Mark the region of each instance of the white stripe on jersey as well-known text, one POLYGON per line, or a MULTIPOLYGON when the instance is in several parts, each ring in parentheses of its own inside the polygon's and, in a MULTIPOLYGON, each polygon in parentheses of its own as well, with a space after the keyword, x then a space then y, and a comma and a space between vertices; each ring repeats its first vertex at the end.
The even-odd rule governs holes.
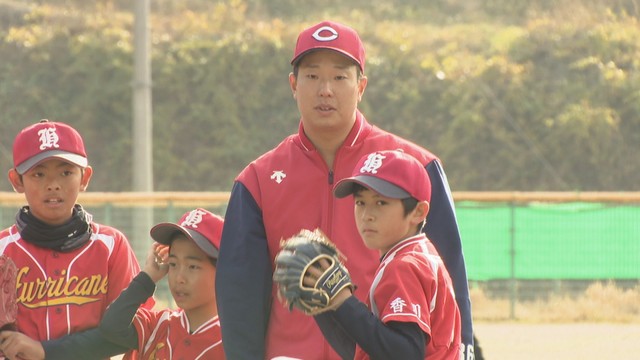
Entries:
POLYGON ((115 245, 115 239, 113 236, 99 233, 99 229, 97 227, 96 230, 92 235, 91 237, 91 241, 98 241, 104 244, 109 250, 109 255, 110 257, 112 253, 115 245))
POLYGON ((18 241, 21 238, 19 233, 14 233, 13 230, 17 227, 13 226, 9 228, 9 235, 5 237, 0 239, 0 255, 2 255, 7 247, 11 244, 18 241))

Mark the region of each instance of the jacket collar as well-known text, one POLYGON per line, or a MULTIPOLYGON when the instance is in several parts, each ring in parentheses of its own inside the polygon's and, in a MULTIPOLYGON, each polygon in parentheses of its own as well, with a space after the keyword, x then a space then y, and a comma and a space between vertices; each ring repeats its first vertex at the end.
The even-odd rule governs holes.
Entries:
POLYGON ((419 232, 419 233, 409 237, 402 240, 397 243, 392 247, 381 257, 381 261, 385 261, 393 258, 397 252, 404 248, 404 247, 408 246, 417 242, 424 241, 428 238, 426 236, 423 232, 419 232))
MULTIPOLYGON (((358 109, 356 112, 356 119, 351 130, 340 147, 352 147, 362 143, 367 136, 371 131, 373 127, 358 109)), ((306 151, 315 151, 315 147, 308 137, 305 135, 302 121, 300 119, 299 125, 297 141, 306 151)))

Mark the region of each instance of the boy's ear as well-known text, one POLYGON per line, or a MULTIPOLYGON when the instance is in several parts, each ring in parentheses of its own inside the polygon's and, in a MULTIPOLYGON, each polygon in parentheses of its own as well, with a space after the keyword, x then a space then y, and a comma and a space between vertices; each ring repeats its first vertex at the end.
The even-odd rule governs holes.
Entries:
POLYGON ((428 213, 430 206, 429 202, 425 201, 422 201, 417 203, 416 207, 414 210, 414 220, 415 218, 417 224, 422 223, 425 219, 428 213))
POLYGON ((83 175, 81 181, 80 187, 80 191, 86 191, 87 188, 89 184, 90 180, 92 176, 92 170, 91 166, 88 166, 83 169, 83 175))
POLYGON ((297 79, 293 72, 292 71, 289 75, 289 80, 290 86, 292 93, 294 99, 296 99, 297 81, 297 79))
POLYGON ((8 178, 14 190, 18 193, 24 193, 24 187, 21 175, 18 174, 16 170, 13 168, 8 171, 8 178))

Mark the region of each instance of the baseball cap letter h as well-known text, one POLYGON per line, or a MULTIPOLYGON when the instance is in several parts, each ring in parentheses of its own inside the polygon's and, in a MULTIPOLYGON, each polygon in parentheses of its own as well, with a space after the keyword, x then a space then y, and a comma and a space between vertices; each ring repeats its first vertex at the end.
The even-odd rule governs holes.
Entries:
POLYGON ((52 158, 58 158, 83 168, 87 167, 88 163, 87 157, 83 141, 81 135, 72 127, 64 123, 51 121, 44 119, 39 122, 23 129, 16 137, 13 146, 13 159, 14 167, 21 176, 30 169, 45 160, 52 158))

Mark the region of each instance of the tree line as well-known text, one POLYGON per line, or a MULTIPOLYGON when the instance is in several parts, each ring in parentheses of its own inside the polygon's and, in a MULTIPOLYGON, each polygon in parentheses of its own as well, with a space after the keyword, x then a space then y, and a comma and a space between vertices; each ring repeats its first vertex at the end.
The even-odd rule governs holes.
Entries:
MULTIPOLYGON (((438 0, 425 5, 420 1, 407 0, 401 3, 354 1, 349 10, 337 1, 323 0, 309 4, 290 0, 166 1, 153 1, 152 16, 153 140, 154 188, 159 191, 229 191, 234 178, 246 164, 296 130, 299 116, 287 82, 295 39, 300 29, 325 17, 344 22, 358 29, 366 47, 368 86, 360 109, 373 124, 406 137, 436 153, 443 162, 454 191, 638 191, 637 177, 640 172, 640 89, 639 72, 640 32, 635 1, 543 1, 535 2, 438 0)), ((22 128, 42 118, 67 122, 79 129, 85 139, 90 162, 95 170, 90 191, 129 191, 132 183, 132 117, 133 15, 128 1, 93 2, 58 0, 46 2, 0 2, 0 166, 6 170, 12 165, 11 146, 14 135, 22 128)), ((5 181, 1 190, 11 190, 5 181)))

